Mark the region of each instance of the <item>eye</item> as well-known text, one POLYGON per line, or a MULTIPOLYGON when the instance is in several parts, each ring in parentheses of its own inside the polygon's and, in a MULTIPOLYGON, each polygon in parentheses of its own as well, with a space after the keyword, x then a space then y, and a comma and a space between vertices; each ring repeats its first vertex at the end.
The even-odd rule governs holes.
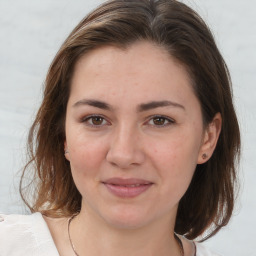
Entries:
POLYGON ((98 126, 102 126, 107 125, 109 124, 105 118, 101 116, 97 115, 93 115, 86 117, 82 119, 82 122, 87 124, 87 125, 95 127, 98 126))
POLYGON ((164 127, 170 125, 174 123, 174 120, 170 118, 163 116, 154 116, 149 120, 148 124, 154 126, 160 127, 164 127))

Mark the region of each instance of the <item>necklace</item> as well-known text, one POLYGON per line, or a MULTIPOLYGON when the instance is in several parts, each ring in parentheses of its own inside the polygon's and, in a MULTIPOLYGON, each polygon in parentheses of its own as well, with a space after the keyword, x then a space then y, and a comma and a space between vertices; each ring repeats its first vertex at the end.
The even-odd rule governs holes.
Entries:
MULTIPOLYGON (((72 247, 72 249, 76 256, 80 256, 76 251, 75 247, 72 241, 70 234, 70 224, 73 219, 78 215, 76 214, 72 216, 68 219, 68 235, 71 247, 72 247)), ((183 256, 184 256, 184 250, 182 242, 179 237, 175 234, 174 235, 175 238, 178 243, 180 251, 180 255, 183 256)), ((195 248, 195 252, 194 256, 196 256, 196 245, 195 248)))
POLYGON ((72 249, 76 256, 80 256, 79 255, 76 251, 73 243, 71 239, 70 232, 70 224, 73 219, 78 215, 76 214, 72 216, 68 219, 68 233, 70 244, 72 248, 72 249))
POLYGON ((174 236, 176 240, 178 243, 180 251, 181 256, 184 256, 184 250, 182 242, 178 236, 174 233, 174 236))

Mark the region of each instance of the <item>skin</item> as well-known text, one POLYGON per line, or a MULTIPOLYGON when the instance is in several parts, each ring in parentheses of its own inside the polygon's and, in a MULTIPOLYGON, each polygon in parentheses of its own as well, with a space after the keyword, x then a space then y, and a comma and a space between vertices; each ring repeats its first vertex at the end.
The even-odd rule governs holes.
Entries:
MULTIPOLYGON (((221 124, 221 116, 217 114, 210 125, 204 129, 200 104, 192 89, 190 78, 185 68, 174 59, 163 49, 148 42, 138 42, 123 50, 109 45, 92 51, 81 58, 76 65, 71 85, 71 92, 67 107, 66 120, 66 139, 64 146, 67 151, 66 157, 70 162, 74 181, 83 198, 81 212, 71 223, 71 236, 79 255, 169 255, 176 256, 180 255, 179 248, 173 234, 177 209, 179 201, 186 191, 190 183, 197 165, 206 162, 213 152, 219 135, 221 124), (103 182, 112 177, 145 179, 153 184, 148 190, 138 196, 131 198, 121 198, 109 192, 103 182), (165 106, 153 106, 148 103, 165 101, 172 102, 165 106), (207 153, 207 159, 202 158, 203 153, 207 153), (95 104, 95 101, 100 102, 105 104, 95 104), (91 119, 91 115, 98 116, 91 119)), ((66 226, 66 220, 56 221, 46 217, 46 219, 58 249, 62 255, 73 255, 67 236, 63 231, 66 226)), ((186 256, 193 255, 194 249, 191 242, 183 240, 186 256)))

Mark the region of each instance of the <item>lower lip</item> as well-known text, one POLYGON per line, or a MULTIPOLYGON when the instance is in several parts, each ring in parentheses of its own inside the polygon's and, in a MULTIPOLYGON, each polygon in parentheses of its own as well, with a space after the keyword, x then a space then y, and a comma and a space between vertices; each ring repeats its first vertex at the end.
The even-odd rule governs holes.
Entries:
POLYGON ((119 185, 115 185, 106 183, 103 183, 111 193, 119 197, 126 198, 130 198, 138 196, 148 190, 152 185, 153 184, 141 184, 140 186, 132 187, 128 187, 119 185))

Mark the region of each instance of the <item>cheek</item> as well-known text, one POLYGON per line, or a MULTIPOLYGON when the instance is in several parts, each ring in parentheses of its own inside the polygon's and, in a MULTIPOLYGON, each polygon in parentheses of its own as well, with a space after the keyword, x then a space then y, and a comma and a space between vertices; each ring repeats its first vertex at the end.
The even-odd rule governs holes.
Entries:
POLYGON ((102 168, 102 163, 104 162, 105 152, 104 148, 103 143, 97 142, 97 140, 87 139, 80 139, 82 138, 70 141, 69 146, 70 163, 72 175, 77 188, 83 197, 91 191, 95 190, 99 180, 100 180, 100 171, 102 168))
POLYGON ((85 138, 77 137, 72 140, 70 140, 69 147, 69 151, 71 168, 74 174, 82 175, 87 176, 94 175, 96 171, 98 171, 105 158, 106 152, 106 148, 102 142, 102 141, 92 139, 87 137, 88 138, 85 138))
POLYGON ((182 185, 184 182, 185 186, 189 185, 196 167, 198 151, 200 146, 195 134, 183 132, 184 133, 177 134, 173 138, 171 137, 167 140, 160 142, 156 143, 150 147, 147 147, 153 149, 151 153, 153 163, 158 171, 163 180, 169 180, 174 181, 178 184, 182 185))

